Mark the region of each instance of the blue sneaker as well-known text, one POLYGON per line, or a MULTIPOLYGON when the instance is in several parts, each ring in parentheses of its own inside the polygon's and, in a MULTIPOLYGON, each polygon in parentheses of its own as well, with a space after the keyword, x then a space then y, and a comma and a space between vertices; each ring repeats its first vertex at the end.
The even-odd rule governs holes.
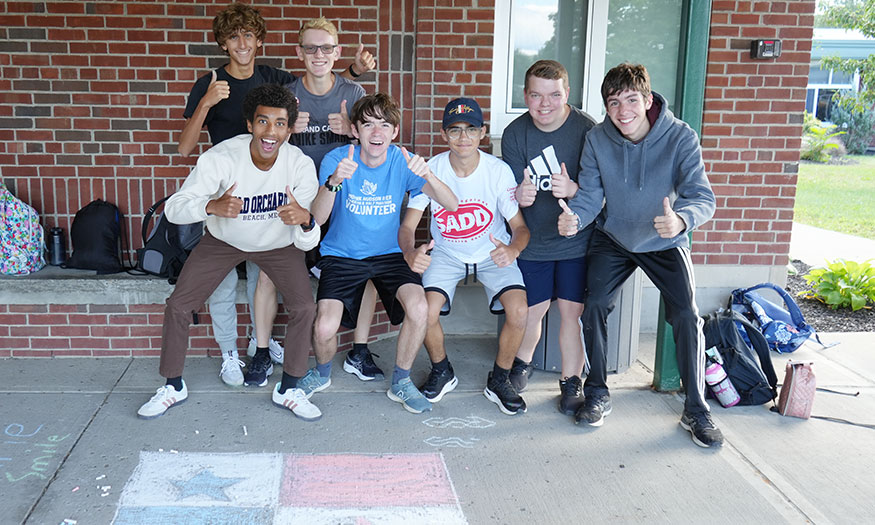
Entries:
POLYGON ((319 373, 315 367, 308 370, 305 376, 298 380, 297 388, 302 389, 309 400, 313 393, 323 391, 331 385, 331 381, 330 377, 323 378, 319 373))
POLYGON ((412 382, 409 377, 400 380, 397 384, 393 384, 387 392, 387 396, 392 400, 403 404, 404 408, 412 413, 418 414, 432 409, 432 404, 416 387, 412 382))

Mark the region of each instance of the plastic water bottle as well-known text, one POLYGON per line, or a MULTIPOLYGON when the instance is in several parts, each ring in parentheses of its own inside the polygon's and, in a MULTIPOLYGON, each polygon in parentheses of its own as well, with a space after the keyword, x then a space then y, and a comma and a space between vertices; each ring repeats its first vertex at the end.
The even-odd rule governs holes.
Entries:
POLYGON ((738 404, 740 397, 737 391, 720 363, 716 361, 709 359, 709 364, 706 368, 705 373, 705 379, 717 399, 722 406, 728 408, 738 404))

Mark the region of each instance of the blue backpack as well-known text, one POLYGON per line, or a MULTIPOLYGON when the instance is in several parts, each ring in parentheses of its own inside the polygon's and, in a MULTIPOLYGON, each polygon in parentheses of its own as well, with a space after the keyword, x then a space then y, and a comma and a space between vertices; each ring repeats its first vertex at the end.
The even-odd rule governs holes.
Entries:
POLYGON ((729 307, 746 318, 764 335, 770 349, 780 353, 789 353, 795 351, 812 336, 824 347, 813 327, 806 323, 798 306, 789 293, 780 287, 771 283, 762 283, 749 288, 734 290, 731 294, 729 307), (766 299, 755 291, 763 288, 770 289, 777 293, 783 301, 783 307, 766 299))

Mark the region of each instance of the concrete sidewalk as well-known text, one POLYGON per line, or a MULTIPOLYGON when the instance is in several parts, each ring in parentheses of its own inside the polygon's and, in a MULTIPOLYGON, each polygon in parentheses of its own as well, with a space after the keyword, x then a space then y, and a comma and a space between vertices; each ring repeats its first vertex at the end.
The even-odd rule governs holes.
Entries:
MULTIPOLYGON (((768 411, 767 406, 724 409, 712 403, 713 413, 727 440, 722 450, 699 449, 677 423, 683 406, 680 396, 650 391, 653 337, 643 343, 639 360, 628 372, 610 377, 614 410, 600 429, 581 428, 557 411, 558 375, 538 371, 524 396, 529 407, 527 414, 507 417, 481 394, 496 344, 495 337, 453 336, 447 346, 461 385, 425 415, 411 415, 385 397, 386 382, 363 383, 342 371, 338 355, 330 388, 312 398, 325 414, 319 422, 306 423, 270 403, 270 389, 229 389, 217 378, 220 359, 189 358, 185 374, 190 399, 154 421, 138 420, 135 413, 161 383, 155 359, 10 359, 0 362, 0 482, 3 486, 0 523, 60 524, 65 523, 556 523, 566 521, 596 523, 828 523, 869 522, 872 508, 875 430, 827 421, 785 418, 768 411)), ((819 386, 861 393, 857 398, 818 392, 813 413, 875 424, 875 362, 870 358, 872 334, 822 334, 823 340, 843 343, 825 350, 807 344, 791 357, 814 361, 819 386)), ((379 365, 391 371, 395 338, 372 344, 379 365)), ((414 381, 423 381, 428 367, 422 351, 414 368, 414 381)), ((780 378, 787 357, 773 356, 780 378)), ((270 386, 281 376, 277 368, 270 386)))

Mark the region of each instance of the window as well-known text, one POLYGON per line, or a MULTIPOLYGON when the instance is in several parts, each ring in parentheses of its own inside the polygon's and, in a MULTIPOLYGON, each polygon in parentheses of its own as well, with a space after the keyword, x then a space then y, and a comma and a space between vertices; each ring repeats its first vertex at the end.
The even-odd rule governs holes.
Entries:
POLYGON ((859 85, 859 74, 850 75, 839 71, 821 69, 819 61, 811 64, 810 68, 806 101, 806 112, 814 113, 817 118, 824 121, 830 121, 831 98, 837 92, 843 90, 857 90, 859 85))

